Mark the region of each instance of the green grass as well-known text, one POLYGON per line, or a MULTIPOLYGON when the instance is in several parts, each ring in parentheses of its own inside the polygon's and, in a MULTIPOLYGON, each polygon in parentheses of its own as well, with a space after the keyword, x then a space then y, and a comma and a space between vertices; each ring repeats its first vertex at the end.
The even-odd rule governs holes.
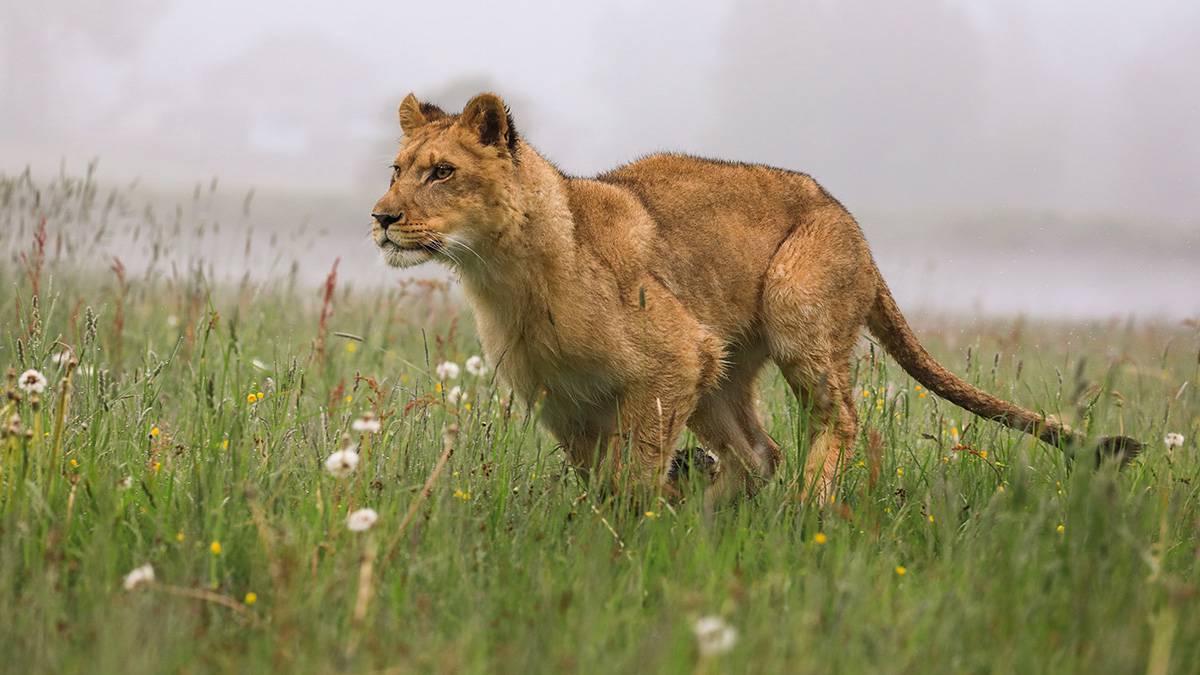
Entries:
POLYGON ((29 397, 4 403, 34 435, 6 436, 0 448, 0 655, 10 672, 310 672, 351 671, 428 672, 1187 672, 1200 662, 1200 565, 1198 339, 1195 327, 1113 322, 1078 325, 920 321, 919 334, 950 367, 988 389, 1096 433, 1125 433, 1149 442, 1146 454, 1125 470, 1066 465, 1060 453, 921 393, 898 367, 865 345, 856 368, 864 431, 835 503, 822 511, 787 487, 796 475, 804 417, 774 371, 761 383, 765 415, 789 453, 779 479, 753 499, 706 517, 694 489, 682 504, 653 506, 652 515, 598 499, 570 473, 536 416, 489 378, 461 376, 471 406, 450 406, 432 374, 440 360, 462 361, 479 351, 468 312, 437 288, 336 289, 324 331, 320 293, 279 283, 212 286, 199 275, 114 277, 58 259, 38 271, 36 251, 0 264, 1 366, 44 371, 51 384, 36 408, 29 397), (336 480, 322 466, 354 419, 369 409, 385 419, 381 435, 361 439, 364 458, 351 478, 336 480), (695 619, 722 616, 740 635, 729 653, 704 658, 691 631, 695 619), (65 345, 79 358, 60 439, 55 434, 66 367, 51 360, 65 345), (420 497, 452 424, 459 428, 452 455, 424 502, 420 497), (378 510, 379 523, 368 533, 349 532, 345 515, 362 506, 378 510), (122 577, 143 562, 154 565, 157 583, 126 592, 122 577), (1169 457, 1160 439, 1170 430, 1188 437, 1169 457), (414 518, 399 537, 397 527, 415 504, 414 518), (367 602, 361 619, 354 617, 360 591, 367 602))

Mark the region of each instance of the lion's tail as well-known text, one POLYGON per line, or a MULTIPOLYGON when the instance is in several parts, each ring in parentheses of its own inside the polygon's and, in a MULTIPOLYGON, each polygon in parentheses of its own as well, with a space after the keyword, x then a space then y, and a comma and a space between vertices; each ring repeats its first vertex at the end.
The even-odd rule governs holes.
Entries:
MULTIPOLYGON (((1070 451, 1083 445, 1086 439, 1062 423, 992 395, 966 382, 937 362, 918 341, 898 307, 886 284, 880 275, 877 296, 867 321, 869 329, 881 342, 886 349, 912 377, 937 395, 977 415, 997 421, 1011 428, 1028 433, 1048 444, 1070 451)), ((1097 461, 1105 457, 1115 457, 1125 464, 1142 450, 1142 444, 1134 439, 1122 436, 1102 437, 1095 449, 1097 461)))

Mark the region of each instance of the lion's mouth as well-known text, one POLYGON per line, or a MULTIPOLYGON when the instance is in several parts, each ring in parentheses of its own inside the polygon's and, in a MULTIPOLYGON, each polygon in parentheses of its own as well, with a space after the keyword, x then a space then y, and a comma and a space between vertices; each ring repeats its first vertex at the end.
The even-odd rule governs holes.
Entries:
POLYGON ((440 244, 435 240, 429 240, 418 242, 410 242, 403 244, 397 242, 389 238, 385 238, 378 245, 385 251, 423 252, 431 254, 438 253, 441 249, 440 244))

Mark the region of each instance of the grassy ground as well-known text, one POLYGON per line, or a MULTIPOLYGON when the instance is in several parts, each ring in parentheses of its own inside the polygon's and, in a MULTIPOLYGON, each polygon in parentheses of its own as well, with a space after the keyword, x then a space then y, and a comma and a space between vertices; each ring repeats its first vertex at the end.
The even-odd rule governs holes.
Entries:
POLYGON ((279 283, 213 288, 199 275, 142 275, 90 272, 31 247, 0 265, 0 367, 40 370, 50 380, 44 393, 2 403, 21 429, 0 442, 0 655, 11 672, 387 671, 392 672, 1189 672, 1200 659, 1200 564, 1198 338, 1195 326, 1113 322, 1082 325, 921 321, 919 333, 951 368, 991 390, 1099 433, 1125 433, 1149 442, 1146 454, 1126 470, 1067 466, 1060 453, 938 401, 864 343, 857 374, 864 432, 835 504, 821 511, 789 489, 802 455, 805 419, 774 372, 761 385, 770 429, 790 453, 781 477, 753 500, 706 517, 696 497, 639 511, 597 500, 569 471, 536 416, 485 375, 438 382, 434 366, 479 352, 468 315, 437 285, 315 291, 279 283), (717 616, 738 634, 730 651, 707 655, 693 632, 697 618, 717 616), (323 466, 348 432, 362 460, 349 478, 334 478, 323 466), (361 534, 346 528, 347 513, 365 506, 378 511, 378 524, 361 534), (379 435, 353 432, 351 423, 369 410, 384 421, 379 435), (148 562, 156 580, 127 592, 122 578, 148 562), (1185 444, 1169 453, 1161 440, 1168 431, 1184 434, 1185 444), (80 363, 68 379, 65 346, 80 363), (466 402, 448 400, 453 385, 467 392, 466 402), (435 469, 446 447, 453 449, 442 471, 435 469))

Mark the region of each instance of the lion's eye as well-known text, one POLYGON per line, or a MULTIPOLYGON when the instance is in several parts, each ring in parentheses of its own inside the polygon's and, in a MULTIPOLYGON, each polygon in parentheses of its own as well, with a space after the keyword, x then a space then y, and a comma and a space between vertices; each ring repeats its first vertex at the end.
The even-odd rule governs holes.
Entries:
POLYGON ((435 166, 430 176, 435 180, 444 180, 450 177, 454 173, 455 169, 453 166, 446 164, 440 164, 435 166))

